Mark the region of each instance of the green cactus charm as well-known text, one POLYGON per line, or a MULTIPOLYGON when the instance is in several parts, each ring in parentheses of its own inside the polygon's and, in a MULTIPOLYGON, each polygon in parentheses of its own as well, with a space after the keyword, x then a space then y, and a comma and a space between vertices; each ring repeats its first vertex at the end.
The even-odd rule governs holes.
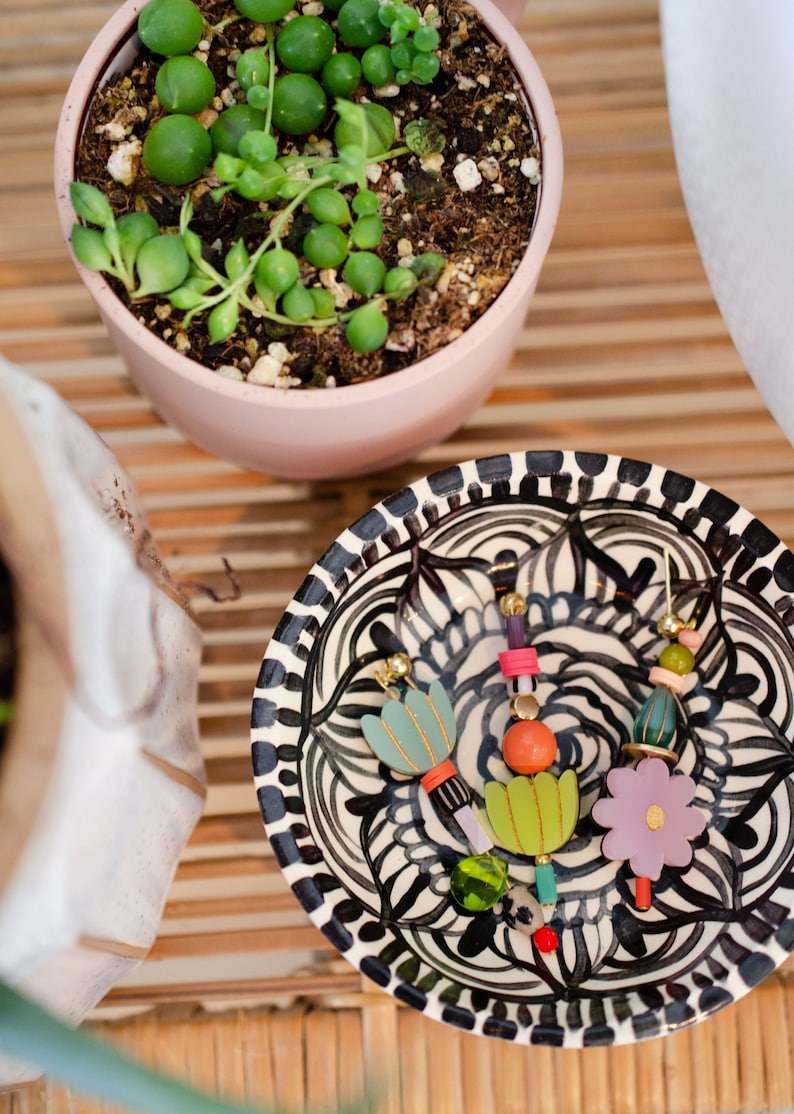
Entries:
POLYGON ((579 797, 578 780, 575 771, 568 769, 558 777, 546 771, 530 776, 516 776, 506 785, 496 781, 488 782, 485 787, 485 803, 489 821, 500 844, 513 853, 536 856, 536 885, 541 905, 556 904, 556 888, 550 854, 564 845, 573 833, 579 816, 579 797))

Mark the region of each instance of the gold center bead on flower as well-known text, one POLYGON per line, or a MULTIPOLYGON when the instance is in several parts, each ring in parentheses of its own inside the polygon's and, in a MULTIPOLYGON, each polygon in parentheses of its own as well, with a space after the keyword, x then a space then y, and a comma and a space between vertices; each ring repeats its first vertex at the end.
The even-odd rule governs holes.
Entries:
POLYGON ((665 814, 663 809, 658 805, 652 805, 647 809, 645 820, 647 828, 653 832, 659 831, 663 828, 665 821, 665 814))

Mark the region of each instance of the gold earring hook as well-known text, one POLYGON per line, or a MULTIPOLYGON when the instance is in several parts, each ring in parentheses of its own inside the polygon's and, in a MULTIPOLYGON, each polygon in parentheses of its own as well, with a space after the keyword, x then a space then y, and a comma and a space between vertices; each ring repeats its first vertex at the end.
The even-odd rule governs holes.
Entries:
POLYGON ((665 577, 666 612, 658 619, 657 630, 659 634, 668 639, 675 639, 687 624, 678 614, 673 611, 672 602, 670 555, 670 550, 666 546, 663 550, 665 577))
POLYGON ((377 683, 394 699, 400 699, 391 689, 391 687, 399 682, 405 683, 410 687, 415 689, 417 687, 411 678, 412 664, 407 654, 398 651, 385 659, 383 672, 376 670, 374 674, 377 683))

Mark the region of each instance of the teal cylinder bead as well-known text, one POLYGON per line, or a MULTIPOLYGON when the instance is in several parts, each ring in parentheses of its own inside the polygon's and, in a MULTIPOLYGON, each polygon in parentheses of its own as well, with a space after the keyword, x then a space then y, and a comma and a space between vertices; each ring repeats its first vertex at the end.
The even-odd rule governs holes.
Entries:
POLYGON ((634 722, 634 741, 639 744, 645 744, 660 747, 669 747, 675 738, 677 717, 676 704, 672 693, 665 685, 658 685, 643 705, 634 722))
POLYGON ((554 868, 551 863, 535 863, 535 883, 538 899, 541 905, 552 906, 557 903, 557 889, 554 868))

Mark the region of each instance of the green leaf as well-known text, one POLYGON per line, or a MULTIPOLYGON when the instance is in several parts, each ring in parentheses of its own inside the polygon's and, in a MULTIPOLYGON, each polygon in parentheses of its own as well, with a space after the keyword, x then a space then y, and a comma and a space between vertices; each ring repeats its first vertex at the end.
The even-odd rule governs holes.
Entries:
MULTIPOLYGON (((175 1079, 142 1066, 120 1052, 111 1044, 92 1037, 82 1030, 74 1030, 0 980, 0 1045, 4 1053, 35 1064, 53 1078, 80 1092, 92 1095, 110 1104, 153 1114, 171 1114, 188 1111, 192 1114, 268 1114, 268 1110, 224 1102, 194 1090, 175 1079)), ((338 1114, 374 1114, 375 1102, 365 1095, 355 1106, 349 1105, 338 1114)), ((75 1096, 75 1108, 82 1105, 75 1096)), ((269 1114, 276 1114, 272 1107, 269 1114)))
POLYGON ((441 130, 443 124, 439 121, 432 120, 425 118, 419 118, 406 124, 403 132, 405 144, 411 151, 420 156, 425 156, 443 151, 446 144, 446 137, 441 130))
POLYGON ((377 246, 381 241, 384 231, 383 221, 378 213, 364 215, 357 220, 350 233, 350 239, 357 248, 364 249, 371 249, 377 246))
POLYGON ((219 179, 225 182, 236 182, 238 178, 246 168, 245 161, 226 152, 222 151, 217 154, 213 164, 213 171, 219 179))
POLYGON ((242 239, 238 239, 226 255, 224 262, 225 270, 228 277, 232 280, 236 280, 242 276, 248 266, 250 259, 248 252, 242 239))
POLYGON ((210 340, 213 344, 222 341, 232 335, 237 327, 239 316, 239 308, 236 298, 230 298, 216 306, 209 315, 207 324, 210 340))
POLYGON ((334 298, 330 292, 324 288, 316 286, 308 289, 314 303, 314 317, 320 319, 331 319, 336 317, 336 312, 334 298))
POLYGON ((203 274, 199 274, 191 273, 183 285, 184 286, 201 294, 205 293, 218 284, 214 279, 203 274))
POLYGON ((400 300, 413 292, 418 284, 418 280, 411 269, 397 266, 388 270, 384 278, 383 288, 386 293, 396 300, 400 300))
POLYGON ((314 300, 310 293, 300 282, 296 282, 284 295, 282 299, 282 309, 284 314, 297 324, 310 320, 314 314, 314 300))
POLYGON ((326 187, 317 189, 306 198, 306 207, 314 218, 319 222, 342 226, 350 223, 351 219, 350 210, 346 199, 342 193, 335 189, 326 187))
POLYGON ((106 227, 101 234, 112 259, 117 266, 121 258, 121 251, 119 231, 116 225, 113 224, 106 227))
POLYGON ((106 197, 98 188, 82 182, 71 182, 70 187, 70 197, 74 210, 80 218, 85 221, 103 228, 113 224, 115 219, 110 205, 106 197))
POLYGON ((356 309, 350 317, 346 327, 346 338, 350 346, 356 353, 363 354, 374 351, 383 345, 388 337, 389 327, 388 319, 383 311, 381 302, 370 302, 356 309))
POLYGON ((360 188, 364 188, 366 184, 367 155, 364 147, 354 144, 349 144, 339 151, 335 176, 342 184, 357 184, 360 188))
POLYGON ((175 290, 171 291, 167 296, 172 305, 181 310, 194 310, 200 308, 205 300, 205 296, 200 292, 187 285, 183 285, 175 290))
POLYGON ((386 272, 386 266, 376 254, 370 251, 359 251, 350 255, 343 269, 343 278, 352 288, 357 293, 369 298, 381 290, 386 272))
POLYGON ((180 286, 188 276, 190 261, 182 237, 178 235, 159 235, 146 241, 139 251, 136 262, 139 285, 133 296, 139 298, 150 294, 167 292, 180 286))
POLYGON ((257 264, 255 274, 255 282, 257 286, 257 290, 267 304, 266 300, 259 290, 259 283, 268 290, 278 295, 285 293, 297 280, 299 275, 299 262, 294 253, 283 248, 273 248, 263 254, 257 264))
POLYGON ((203 262, 202 248, 203 246, 200 237, 192 230, 186 229, 181 233, 184 246, 189 257, 200 269, 203 262))
POLYGON ((75 256, 82 264, 91 269, 115 274, 115 268, 102 233, 95 229, 91 229, 79 224, 75 224, 72 229, 71 244, 75 256))
POLYGON ((364 146, 367 156, 372 157, 387 152, 395 141, 396 129, 393 115, 386 107, 372 102, 354 103, 337 98, 335 107, 339 116, 334 132, 334 141, 340 152, 351 145, 364 146))
POLYGON ((160 230, 156 220, 147 212, 142 211, 124 214, 117 220, 118 246, 122 264, 130 275, 133 273, 136 259, 140 249, 146 241, 159 234, 160 230))
POLYGON ((418 280, 431 284, 436 281, 446 266, 447 261, 444 256, 433 252, 427 252, 415 257, 411 265, 411 269, 416 276, 418 280))

